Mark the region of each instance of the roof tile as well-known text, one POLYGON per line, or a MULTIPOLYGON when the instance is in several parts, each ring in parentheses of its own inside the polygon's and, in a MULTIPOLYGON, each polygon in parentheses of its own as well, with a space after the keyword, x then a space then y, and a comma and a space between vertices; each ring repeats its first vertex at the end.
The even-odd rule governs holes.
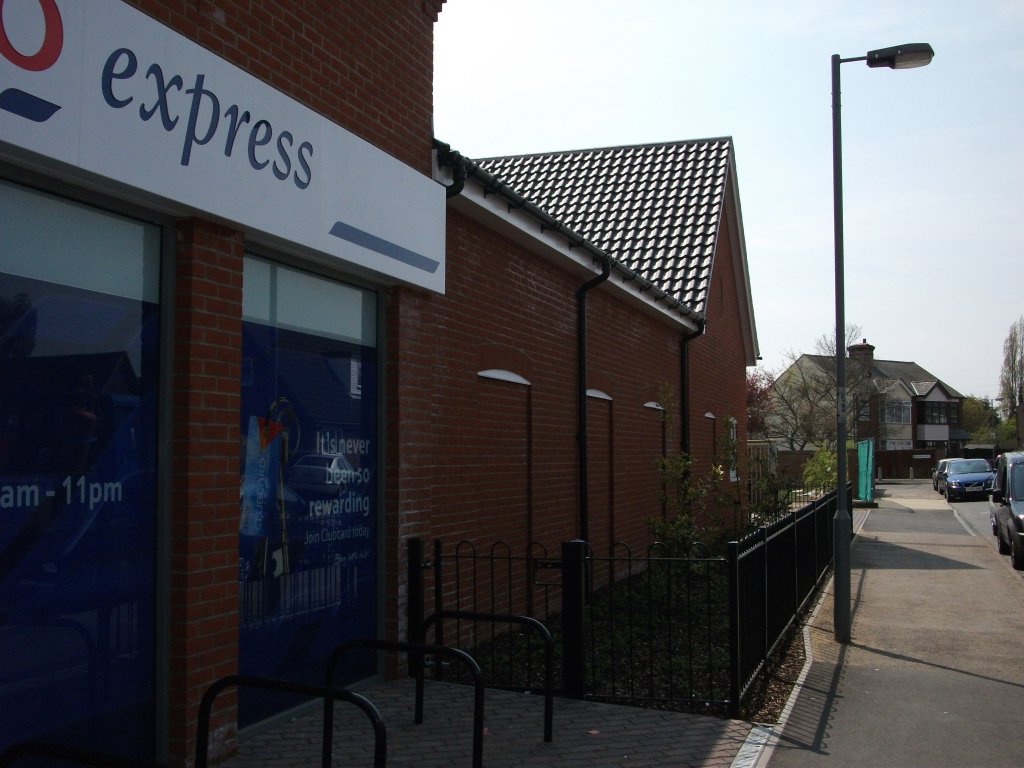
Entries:
POLYGON ((703 316, 709 287, 711 260, 719 229, 731 153, 731 139, 716 139, 489 158, 475 161, 484 169, 628 267, 703 316))

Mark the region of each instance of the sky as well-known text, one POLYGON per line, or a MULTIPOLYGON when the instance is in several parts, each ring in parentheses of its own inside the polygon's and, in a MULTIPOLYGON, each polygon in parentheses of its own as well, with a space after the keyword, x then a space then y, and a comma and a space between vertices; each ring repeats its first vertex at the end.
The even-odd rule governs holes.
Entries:
POLYGON ((853 58, 894 44, 928 42, 936 53, 930 66, 906 70, 873 69, 858 61, 841 64, 845 279, 845 317, 875 349, 876 359, 914 361, 964 395, 997 397, 1003 342, 1024 310, 1024 0, 516 0, 447 0, 435 28, 435 136, 470 158, 724 137, 734 142, 745 242, 762 367, 777 373, 794 354, 814 353, 817 340, 835 333, 835 270, 833 222, 831 55, 853 58))

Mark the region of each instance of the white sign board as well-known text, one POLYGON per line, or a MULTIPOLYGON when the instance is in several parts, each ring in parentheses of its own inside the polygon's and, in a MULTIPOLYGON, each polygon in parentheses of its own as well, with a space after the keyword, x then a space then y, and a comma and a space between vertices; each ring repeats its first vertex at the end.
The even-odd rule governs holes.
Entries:
POLYGON ((14 161, 38 155, 237 224, 246 229, 303 246, 400 281, 444 292, 445 191, 441 185, 191 41, 117 0, 0 0, 0 155, 14 161))

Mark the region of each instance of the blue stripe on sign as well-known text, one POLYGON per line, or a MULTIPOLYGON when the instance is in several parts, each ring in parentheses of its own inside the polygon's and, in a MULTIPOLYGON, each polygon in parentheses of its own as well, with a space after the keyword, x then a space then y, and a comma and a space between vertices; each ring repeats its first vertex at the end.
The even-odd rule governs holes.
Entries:
POLYGON ((39 123, 44 122, 60 109, 60 106, 52 103, 16 88, 9 88, 0 92, 0 109, 4 110, 39 123))
POLYGON ((350 242, 429 273, 434 273, 439 266, 439 262, 369 233, 337 220, 330 230, 330 234, 343 240, 350 242))

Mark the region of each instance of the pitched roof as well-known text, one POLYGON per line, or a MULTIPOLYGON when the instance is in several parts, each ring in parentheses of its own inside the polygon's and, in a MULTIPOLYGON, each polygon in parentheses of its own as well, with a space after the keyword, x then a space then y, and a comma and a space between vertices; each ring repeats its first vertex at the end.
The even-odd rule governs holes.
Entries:
MULTIPOLYGON (((953 399, 964 397, 960 393, 914 362, 872 359, 868 372, 877 391, 881 394, 891 391, 898 381, 914 397, 924 397, 938 385, 953 399)), ((826 371, 835 371, 835 358, 831 356, 813 355, 804 355, 826 371)), ((848 360, 854 360, 851 356, 848 360)))
POLYGON ((897 379, 902 381, 912 395, 917 396, 926 396, 936 385, 941 386, 951 398, 962 398, 961 394, 916 363, 903 361, 879 360, 874 360, 871 370, 872 377, 897 379))
POLYGON ((721 138, 656 144, 488 158, 475 161, 483 168, 589 241, 703 317, 705 312, 714 254, 720 228, 724 226, 723 207, 733 156, 731 139, 721 138))

